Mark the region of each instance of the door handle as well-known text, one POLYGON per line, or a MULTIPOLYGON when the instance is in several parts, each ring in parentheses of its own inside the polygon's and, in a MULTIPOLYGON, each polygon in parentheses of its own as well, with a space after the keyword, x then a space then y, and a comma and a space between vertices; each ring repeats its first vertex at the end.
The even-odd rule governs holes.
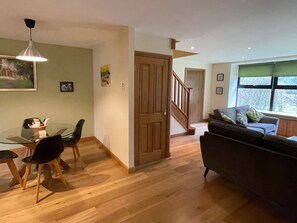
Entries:
POLYGON ((163 115, 166 116, 167 115, 167 111, 166 108, 163 112, 163 115))

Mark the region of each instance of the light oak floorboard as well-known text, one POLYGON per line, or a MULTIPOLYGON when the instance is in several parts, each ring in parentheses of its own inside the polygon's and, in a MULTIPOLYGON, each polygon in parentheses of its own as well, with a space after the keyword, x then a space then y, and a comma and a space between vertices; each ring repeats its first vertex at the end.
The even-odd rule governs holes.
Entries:
MULTIPOLYGON (((254 222, 266 223, 296 222, 297 216, 287 211, 275 204, 261 198, 211 171, 206 178, 203 177, 204 169, 199 142, 199 134, 203 133, 206 126, 202 124, 195 128, 201 128, 198 135, 177 137, 171 139, 171 157, 141 168, 132 174, 128 174, 116 161, 112 160, 103 148, 94 141, 83 142, 78 145, 83 159, 86 165, 85 169, 81 169, 79 162, 75 164, 71 148, 65 150, 61 157, 72 167, 68 170, 62 172, 67 181, 66 188, 58 178, 54 178, 52 187, 47 189, 44 185, 40 185, 40 197, 47 197, 36 204, 34 203, 36 183, 34 169, 28 182, 28 187, 24 192, 19 185, 12 188, 7 187, 12 175, 6 165, 1 165, 0 174, 0 223, 20 222, 81 223, 112 222, 140 223, 168 222, 172 223, 201 222, 249 223, 254 222)), ((17 150, 18 156, 23 157, 24 150, 17 150)), ((20 158, 15 160, 17 167, 21 165, 20 158)))

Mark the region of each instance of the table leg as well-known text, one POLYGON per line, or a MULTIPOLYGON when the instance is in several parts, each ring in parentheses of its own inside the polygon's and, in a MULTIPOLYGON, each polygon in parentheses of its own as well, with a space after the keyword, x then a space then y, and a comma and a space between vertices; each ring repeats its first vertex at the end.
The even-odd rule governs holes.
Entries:
POLYGON ((63 169, 64 170, 70 169, 70 167, 64 160, 60 159, 60 165, 63 169))

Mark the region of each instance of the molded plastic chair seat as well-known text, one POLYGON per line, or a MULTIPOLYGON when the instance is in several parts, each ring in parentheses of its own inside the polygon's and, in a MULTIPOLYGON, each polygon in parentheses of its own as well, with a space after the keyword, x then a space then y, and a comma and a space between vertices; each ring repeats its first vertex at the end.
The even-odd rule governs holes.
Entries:
POLYGON ((3 150, 5 151, 0 151, 0 162, 4 161, 5 160, 17 158, 18 156, 17 154, 9 150, 3 150))
POLYGON ((18 171, 17 170, 14 161, 12 160, 18 157, 18 155, 17 154, 9 150, 3 150, 5 151, 0 151, 0 163, 7 163, 8 166, 13 176, 17 179, 21 186, 22 186, 22 180, 18 171))

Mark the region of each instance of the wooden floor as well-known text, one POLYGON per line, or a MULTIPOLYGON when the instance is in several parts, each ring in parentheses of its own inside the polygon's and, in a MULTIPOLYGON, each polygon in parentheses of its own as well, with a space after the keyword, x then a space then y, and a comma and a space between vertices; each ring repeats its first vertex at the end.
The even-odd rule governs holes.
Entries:
POLYGON ((65 188, 56 178, 51 192, 42 186, 40 197, 48 196, 35 205, 35 190, 34 181, 30 181, 28 190, 22 191, 19 186, 11 189, 7 186, 11 176, 5 164, 0 165, 0 222, 6 223, 13 222, 37 222, 62 223, 114 222, 153 223, 157 222, 184 223, 193 222, 260 223, 297 222, 292 213, 287 212, 276 205, 260 198, 211 171, 205 180, 203 176, 204 169, 199 146, 199 135, 178 137, 171 139, 171 157, 139 170, 135 173, 128 175, 122 167, 109 157, 95 141, 86 142, 78 145, 87 167, 83 170, 73 165, 72 150, 68 148, 63 154, 63 159, 73 167, 64 173, 69 185, 65 188))

